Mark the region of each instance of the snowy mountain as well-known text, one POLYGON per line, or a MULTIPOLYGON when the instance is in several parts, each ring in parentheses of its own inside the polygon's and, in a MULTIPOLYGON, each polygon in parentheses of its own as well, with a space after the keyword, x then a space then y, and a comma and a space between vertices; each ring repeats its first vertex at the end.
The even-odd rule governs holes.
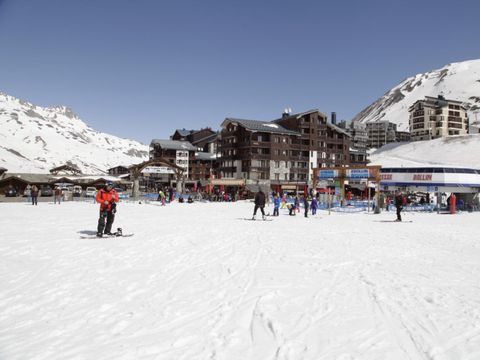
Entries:
MULTIPOLYGON (((422 99, 426 96, 431 96, 435 97, 441 95, 450 100, 456 100, 464 102, 464 104, 472 113, 480 110, 480 59, 449 64, 440 69, 422 74, 418 74, 405 80, 389 91, 379 99, 356 115, 353 120, 358 120, 362 122, 373 122, 381 120, 387 120, 397 124, 398 130, 403 131, 408 131, 408 125, 409 117, 408 108, 416 101, 422 99)), ((469 117, 474 121, 476 117, 472 115, 469 117)))
POLYGON ((40 107, 0 92, 0 167, 7 168, 9 172, 16 172, 31 173, 36 172, 43 173, 54 167, 66 164, 75 165, 84 173, 91 174, 104 172, 109 168, 120 165, 129 165, 141 162, 148 158, 148 146, 135 141, 119 138, 115 136, 99 132, 91 128, 69 109, 63 106, 47 108, 40 107))
POLYGON ((402 143, 392 143, 386 145, 372 153, 369 158, 371 162, 369 165, 381 165, 385 167, 418 166, 438 165, 464 167, 480 169, 480 134, 457 136, 426 141, 421 141, 402 143))

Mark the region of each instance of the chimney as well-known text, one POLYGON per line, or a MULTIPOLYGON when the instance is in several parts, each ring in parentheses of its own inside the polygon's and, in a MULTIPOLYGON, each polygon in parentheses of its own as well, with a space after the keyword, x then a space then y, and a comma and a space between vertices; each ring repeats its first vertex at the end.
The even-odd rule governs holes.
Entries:
POLYGON ((285 108, 283 114, 282 113, 282 118, 284 118, 289 117, 291 112, 291 108, 285 108))
POLYGON ((331 115, 331 123, 334 125, 336 125, 336 112, 332 112, 331 115))

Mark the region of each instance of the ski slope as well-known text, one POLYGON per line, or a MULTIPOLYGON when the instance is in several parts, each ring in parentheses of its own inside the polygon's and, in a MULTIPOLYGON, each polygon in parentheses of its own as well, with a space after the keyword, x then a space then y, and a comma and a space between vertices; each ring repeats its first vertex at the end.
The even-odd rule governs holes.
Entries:
POLYGON ((422 141, 387 144, 369 155, 370 165, 380 165, 384 167, 396 167, 427 166, 431 165, 438 166, 445 166, 462 167, 480 169, 480 134, 455 136, 426 141, 422 141))
POLYGON ((463 213, 458 215, 418 214, 405 213, 404 218, 412 223, 382 222, 395 219, 394 213, 370 214, 331 214, 321 212, 315 217, 287 216, 284 210, 271 222, 241 220, 252 215, 253 205, 249 202, 173 204, 162 207, 155 204, 120 203, 115 225, 136 234, 131 238, 81 239, 82 235, 95 232, 98 206, 90 202, 71 202, 58 205, 39 203, 37 207, 22 203, 0 203, 0 359, 243 359, 307 359, 472 360, 480 358, 480 243, 478 239, 479 213, 463 213))

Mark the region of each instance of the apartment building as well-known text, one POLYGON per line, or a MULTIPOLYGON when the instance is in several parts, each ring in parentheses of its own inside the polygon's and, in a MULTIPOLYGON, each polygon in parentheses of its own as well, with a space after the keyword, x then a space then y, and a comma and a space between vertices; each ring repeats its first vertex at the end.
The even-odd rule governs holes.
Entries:
POLYGON ((396 140, 397 124, 387 121, 377 121, 375 122, 370 122, 366 123, 367 137, 368 135, 367 148, 379 148, 386 144, 397 141, 396 140))
POLYGON ((360 166, 368 164, 367 153, 368 134, 365 124, 358 121, 352 121, 348 123, 346 121, 342 121, 337 125, 351 135, 350 156, 350 165, 360 166))
POLYGON ((219 145, 220 165, 219 170, 221 177, 263 181, 269 181, 272 186, 278 185, 285 189, 300 185, 311 185, 313 176, 313 167, 348 166, 350 159, 349 153, 350 141, 350 135, 338 127, 328 122, 326 115, 315 109, 297 114, 284 113, 281 118, 270 121, 264 121, 226 118, 222 124, 221 141, 219 145))
POLYGON ((450 136, 467 134, 469 127, 469 121, 466 108, 462 104, 462 102, 458 101, 446 99, 440 95, 437 97, 426 96, 425 99, 416 101, 409 109, 409 122, 411 138, 412 141, 427 140, 450 136))

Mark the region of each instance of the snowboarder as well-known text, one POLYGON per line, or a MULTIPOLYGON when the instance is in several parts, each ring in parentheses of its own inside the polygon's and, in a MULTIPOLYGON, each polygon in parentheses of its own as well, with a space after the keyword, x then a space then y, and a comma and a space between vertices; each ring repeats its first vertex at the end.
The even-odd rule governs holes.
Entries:
POLYGON ((401 213, 404 203, 404 198, 401 192, 399 190, 396 194, 395 198, 395 202, 397 218, 396 221, 402 222, 401 213))
POLYGON ((265 214, 264 210, 266 198, 265 193, 260 189, 258 193, 256 194, 254 202, 255 204, 254 211, 253 215, 252 220, 255 220, 256 213, 259 208, 260 208, 262 215, 262 219, 266 220, 265 219, 265 214))
POLYGON ((99 190, 96 196, 96 202, 100 203, 100 214, 98 222, 97 233, 97 237, 102 237, 104 234, 108 235, 112 235, 111 230, 113 224, 116 211, 116 204, 119 200, 118 193, 114 190, 113 186, 113 182, 107 181, 104 188, 99 190))

